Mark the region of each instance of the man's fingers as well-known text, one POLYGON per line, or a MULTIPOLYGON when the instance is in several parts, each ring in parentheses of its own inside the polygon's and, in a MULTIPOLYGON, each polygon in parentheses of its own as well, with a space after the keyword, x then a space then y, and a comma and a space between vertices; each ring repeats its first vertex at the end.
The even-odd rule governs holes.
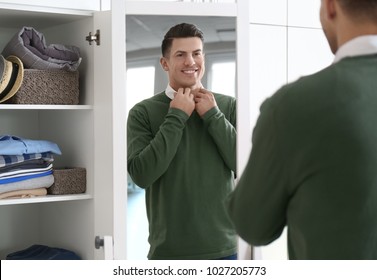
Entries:
POLYGON ((212 92, 204 88, 200 88, 199 91, 199 93, 205 94, 209 93, 213 93, 212 92))

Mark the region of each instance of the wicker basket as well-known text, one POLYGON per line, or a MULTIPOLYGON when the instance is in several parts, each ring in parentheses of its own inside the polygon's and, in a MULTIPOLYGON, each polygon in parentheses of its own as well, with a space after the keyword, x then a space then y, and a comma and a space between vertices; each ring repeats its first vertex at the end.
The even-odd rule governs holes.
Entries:
POLYGON ((77 71, 49 70, 25 69, 23 81, 21 86, 17 93, 13 97, 9 99, 7 103, 16 104, 43 104, 66 105, 77 105, 79 102, 79 72, 77 71))
POLYGON ((48 194, 54 194, 58 195, 63 194, 73 194, 84 193, 86 190, 86 168, 79 168, 75 167, 73 168, 68 168, 54 169, 53 173, 55 181, 51 187, 47 189, 48 194))

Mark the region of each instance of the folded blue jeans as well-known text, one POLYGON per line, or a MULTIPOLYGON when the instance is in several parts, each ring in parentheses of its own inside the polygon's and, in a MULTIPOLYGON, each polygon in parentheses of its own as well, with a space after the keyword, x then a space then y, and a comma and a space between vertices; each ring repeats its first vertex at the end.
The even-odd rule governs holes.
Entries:
POLYGON ((8 254, 6 258, 8 260, 80 260, 81 258, 75 253, 71 251, 65 249, 59 248, 52 248, 44 245, 40 245, 36 244, 31 246, 26 249, 8 254))
POLYGON ((237 254, 233 254, 235 255, 232 255, 216 259, 217 260, 236 260, 238 259, 238 255, 237 254))

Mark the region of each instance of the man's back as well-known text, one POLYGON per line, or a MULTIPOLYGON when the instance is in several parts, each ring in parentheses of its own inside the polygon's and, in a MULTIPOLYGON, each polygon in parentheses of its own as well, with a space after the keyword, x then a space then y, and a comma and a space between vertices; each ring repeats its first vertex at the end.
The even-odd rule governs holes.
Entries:
MULTIPOLYGON (((301 89, 303 110, 292 127, 292 131, 285 131, 288 149, 287 153, 291 176, 292 194, 287 214, 290 244, 290 258, 321 259, 377 259, 377 253, 377 178, 376 174, 377 166, 377 90, 377 55, 372 59, 368 57, 347 58, 306 83, 316 83, 308 94, 305 86, 301 89), (321 74, 325 76, 321 85, 321 74)), ((293 119, 296 110, 292 107, 293 119)))
MULTIPOLYGON (((236 201, 248 209, 248 222, 241 224, 245 217, 233 216, 241 236, 254 245, 265 245, 277 238, 286 224, 288 228, 288 239, 289 255, 291 259, 377 259, 377 175, 377 55, 347 58, 311 76, 303 78, 294 83, 284 87, 262 105, 260 118, 253 135, 253 144, 259 148, 250 155, 254 163, 259 163, 245 171, 238 187, 242 188, 236 201)), ((237 208, 237 203, 231 207, 237 208)))

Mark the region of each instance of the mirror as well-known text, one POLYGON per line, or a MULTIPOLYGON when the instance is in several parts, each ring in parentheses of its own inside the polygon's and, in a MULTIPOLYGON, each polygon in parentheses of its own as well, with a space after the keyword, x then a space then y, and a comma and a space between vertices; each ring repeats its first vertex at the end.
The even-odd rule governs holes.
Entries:
MULTIPOLYGON (((127 71, 127 111, 138 102, 165 90, 168 82, 166 72, 161 68, 160 63, 161 52, 160 48, 163 37, 170 27, 182 22, 193 23, 204 32, 204 47, 206 71, 202 81, 204 87, 214 92, 235 96, 236 80, 236 21, 234 17, 208 16, 178 16, 144 15, 126 15, 126 37, 127 59, 126 63, 127 71)), ((128 176, 128 200, 127 223, 127 260, 146 260, 149 248, 148 239, 148 224, 145 206, 145 191, 134 184, 128 176)))

